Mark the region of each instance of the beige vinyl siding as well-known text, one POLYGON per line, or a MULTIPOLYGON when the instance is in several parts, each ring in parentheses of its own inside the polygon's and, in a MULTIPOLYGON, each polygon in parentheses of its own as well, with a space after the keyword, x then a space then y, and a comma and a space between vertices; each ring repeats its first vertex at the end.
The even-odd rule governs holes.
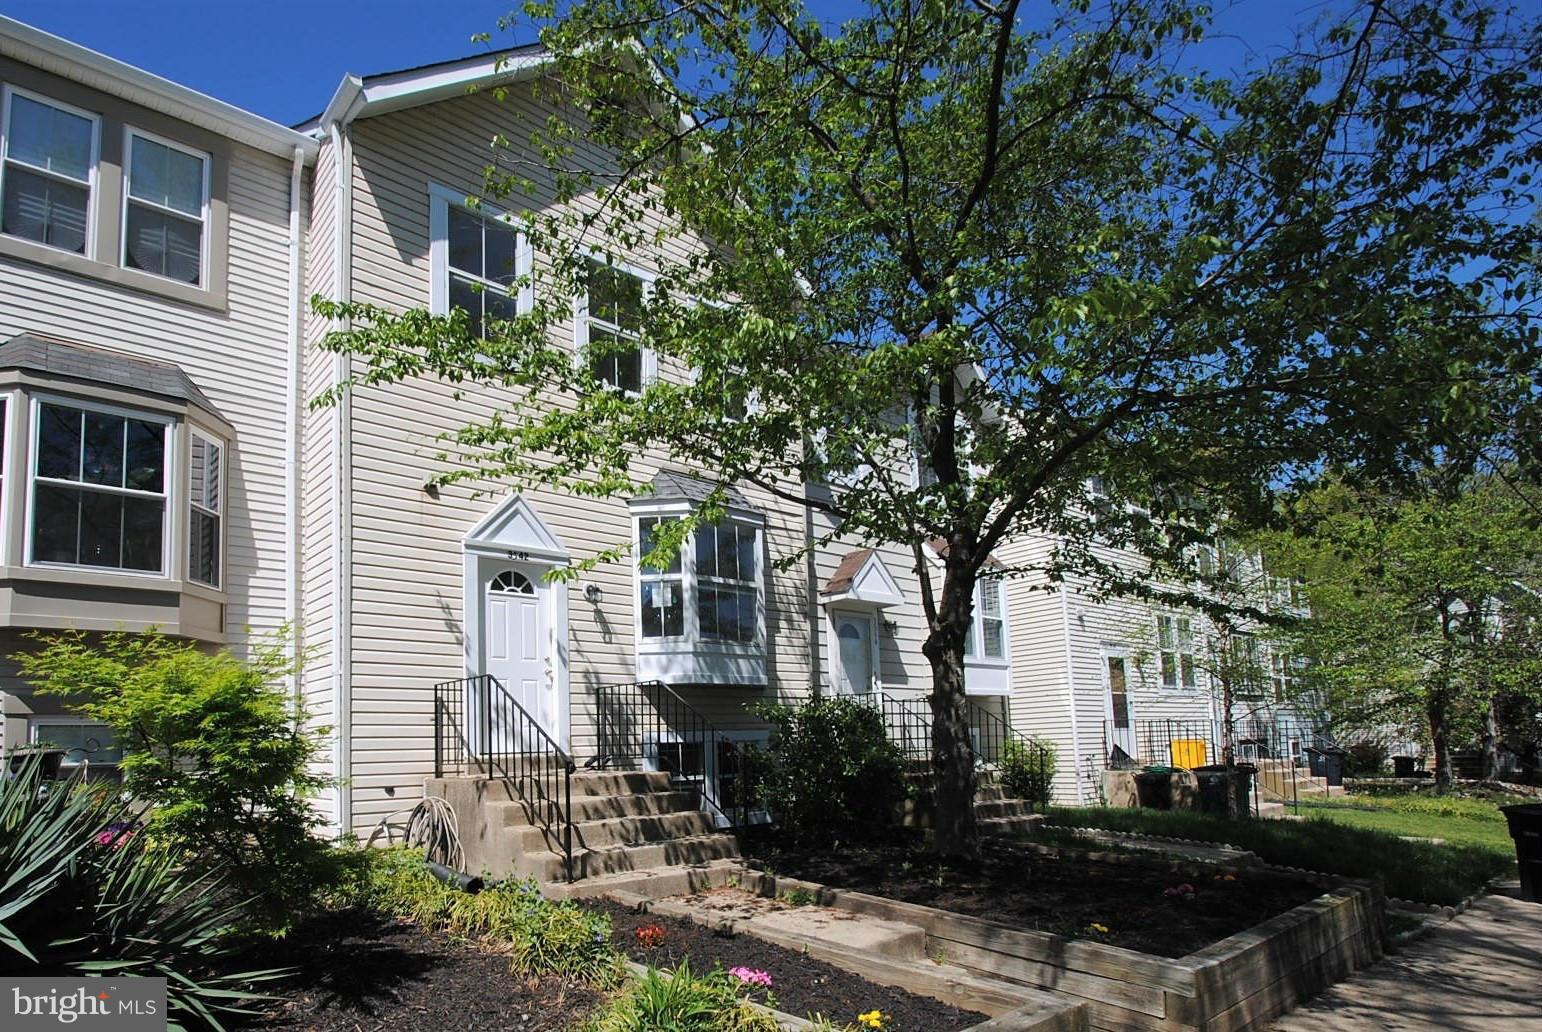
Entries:
MULTIPOLYGON (((331 728, 335 740, 337 722, 333 686, 333 636, 335 621, 333 598, 333 522, 338 486, 334 475, 335 413, 330 409, 311 409, 310 402, 334 381, 332 358, 314 347, 328 327, 326 321, 310 314, 306 319, 302 371, 302 394, 305 405, 301 414, 301 559, 300 626, 308 660, 301 674, 302 696, 314 726, 331 728)), ((334 162, 333 148, 323 143, 310 179, 310 210, 305 246, 305 296, 331 297, 336 292, 334 162)), ((336 789, 327 791, 321 802, 329 821, 337 820, 336 789)), ((334 751, 329 748, 320 759, 324 774, 336 776, 334 751)))
MULTIPOLYGON (((91 279, 76 277, 13 259, 0 258, 0 340, 26 331, 180 365, 236 430, 228 455, 225 586, 228 599, 225 622, 229 644, 241 652, 251 635, 274 631, 284 620, 285 543, 284 538, 286 357, 287 353, 289 164, 260 152, 233 144, 229 181, 229 293, 227 313, 199 309, 91 279)), ((26 478, 19 469, 6 485, 8 490, 23 490, 26 478)))
MULTIPOLYGON (((463 537, 508 495, 505 484, 450 485, 431 498, 423 481, 439 468, 439 435, 490 415, 508 399, 495 389, 464 389, 422 378, 383 389, 361 389, 353 395, 351 565, 352 788, 355 826, 362 829, 416 800, 433 761, 432 688, 435 682, 463 676, 463 537)), ((519 140, 552 112, 519 87, 503 102, 478 94, 354 123, 352 297, 402 310, 430 304, 429 182, 477 195, 493 132, 519 140)), ((592 696, 597 686, 635 681, 633 568, 630 560, 601 564, 568 586, 570 748, 580 763, 595 752, 592 696), (592 583, 604 593, 598 606, 585 601, 582 589, 592 583)), ((743 489, 766 514, 768 690, 693 688, 680 691, 709 718, 728 728, 751 726, 744 702, 805 691, 808 679, 805 574, 799 569, 776 573, 770 563, 802 546, 804 524, 801 508, 775 501, 768 493, 743 489)), ((631 512, 622 501, 576 498, 553 490, 532 490, 523 495, 578 562, 632 538, 631 512)), ((501 201, 509 209, 550 203, 548 192, 501 201)), ((644 480, 657 469, 657 458, 640 457, 633 473, 644 480)), ((562 326, 557 336, 570 346, 572 326, 562 326)))

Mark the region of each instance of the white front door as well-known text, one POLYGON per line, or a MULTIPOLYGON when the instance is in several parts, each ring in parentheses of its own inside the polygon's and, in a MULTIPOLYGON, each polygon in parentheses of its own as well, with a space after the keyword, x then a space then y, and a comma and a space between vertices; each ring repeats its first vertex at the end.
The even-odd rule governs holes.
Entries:
POLYGON ((875 678, 874 639, 873 619, 870 615, 837 613, 833 619, 839 660, 838 691, 848 694, 862 694, 873 691, 875 678))
POLYGON ((1126 656, 1120 653, 1105 653, 1105 673, 1107 694, 1106 708, 1109 731, 1108 744, 1110 761, 1116 760, 1135 759, 1137 755, 1137 738, 1128 681, 1126 656), (1117 756, 1115 750, 1121 752, 1124 756, 1117 756))
MULTIPOLYGON (((507 693, 555 742, 561 740, 561 711, 549 660, 550 636, 546 590, 535 578, 514 569, 503 569, 492 576, 485 587, 485 673, 496 679, 507 693)), ((494 748, 517 748, 531 743, 517 741, 521 721, 496 691, 491 716, 494 748)))

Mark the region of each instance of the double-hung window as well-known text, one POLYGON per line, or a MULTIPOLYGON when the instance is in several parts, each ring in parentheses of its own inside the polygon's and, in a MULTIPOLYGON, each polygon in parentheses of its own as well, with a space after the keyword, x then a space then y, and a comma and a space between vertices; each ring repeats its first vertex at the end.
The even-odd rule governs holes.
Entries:
POLYGON ((640 343, 646 282, 643 277, 629 270, 594 259, 588 259, 585 266, 585 293, 577 326, 579 355, 596 379, 609 388, 634 393, 641 391, 647 377, 647 357, 640 343))
POLYGON ((194 429, 191 433, 191 452, 189 490, 189 579, 216 589, 220 586, 223 523, 222 518, 223 461, 224 449, 222 444, 194 429))
POLYGON ((122 264, 126 267, 196 286, 204 286, 209 192, 209 155, 130 128, 126 132, 125 191, 122 264))
POLYGON ((1157 618, 1160 673, 1162 687, 1168 689, 1186 688, 1192 689, 1197 687, 1197 667, 1192 623, 1189 617, 1161 613, 1157 618))
POLYGON ((13 88, 5 89, 0 117, 0 142, 4 142, 0 163, 0 232, 73 253, 89 255, 91 244, 92 208, 101 121, 95 116, 13 88))
POLYGON ((168 478, 167 469, 169 423, 161 420, 51 402, 38 402, 35 407, 35 438, 30 521, 30 562, 164 573, 168 478))
POLYGON ((1006 656, 1006 639, 1003 596, 1004 585, 998 578, 982 578, 977 582, 975 592, 975 613, 965 638, 965 657, 971 659, 982 656, 992 660, 1004 660, 1006 656))
POLYGON ((748 524, 726 521, 721 523, 697 528, 695 534, 696 607, 701 640, 752 643, 757 640, 759 577, 758 530, 748 524))
POLYGON ((1275 702, 1283 702, 1289 700, 1294 695, 1296 676, 1296 669, 1293 659, 1288 655, 1276 652, 1271 655, 1270 681, 1275 702))
POLYGON ((470 207, 466 196, 436 184, 430 187, 430 307, 433 314, 446 315, 456 308, 468 314, 473 335, 486 338, 491 323, 510 320, 529 308, 531 286, 521 278, 529 275, 532 257, 520 232, 505 214, 491 207, 470 207))
POLYGON ((659 568, 650 566, 644 561, 655 548, 655 531, 661 520, 654 517, 644 517, 639 522, 639 568, 641 631, 643 638, 678 638, 684 636, 684 578, 682 556, 678 551, 667 567, 659 568))

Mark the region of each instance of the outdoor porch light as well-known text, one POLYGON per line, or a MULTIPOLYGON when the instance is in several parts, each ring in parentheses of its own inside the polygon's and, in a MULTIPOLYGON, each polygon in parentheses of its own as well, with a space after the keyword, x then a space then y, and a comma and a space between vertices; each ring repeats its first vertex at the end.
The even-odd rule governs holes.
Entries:
POLYGON ((602 599, 603 595, 602 589, 595 583, 590 583, 584 587, 584 596, 585 600, 592 604, 599 604, 602 599))

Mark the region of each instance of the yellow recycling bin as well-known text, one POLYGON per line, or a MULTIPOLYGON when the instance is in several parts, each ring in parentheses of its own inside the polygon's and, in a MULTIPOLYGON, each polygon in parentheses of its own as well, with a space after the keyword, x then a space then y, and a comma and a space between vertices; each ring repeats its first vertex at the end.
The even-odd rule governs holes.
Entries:
POLYGON ((1185 738, 1170 740, 1171 765, 1178 768, 1191 769, 1207 765, 1207 745, 1204 739, 1185 738))

